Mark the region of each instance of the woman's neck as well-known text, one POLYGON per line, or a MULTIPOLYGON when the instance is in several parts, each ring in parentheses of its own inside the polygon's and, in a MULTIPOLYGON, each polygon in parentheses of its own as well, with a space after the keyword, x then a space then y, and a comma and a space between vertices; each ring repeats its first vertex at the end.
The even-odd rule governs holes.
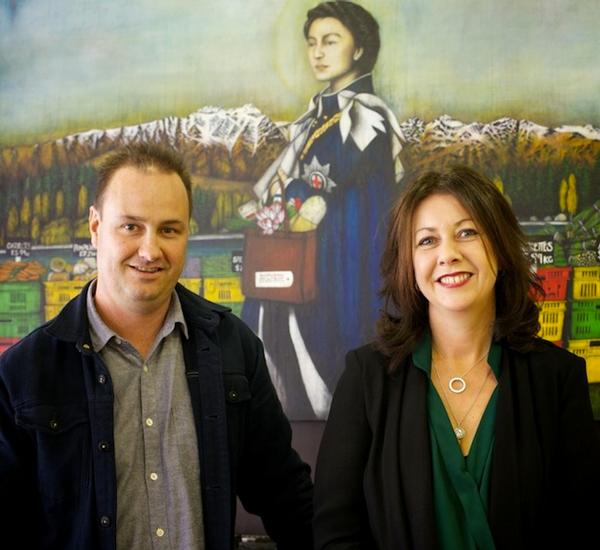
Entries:
POLYGON ((353 70, 335 79, 330 81, 327 93, 336 93, 340 91, 348 86, 360 77, 365 76, 357 70, 353 70))
POLYGON ((434 315, 430 315, 430 327, 432 339, 432 346, 436 353, 448 359, 459 358, 465 359, 478 358, 488 349, 492 340, 495 316, 493 311, 486 315, 469 316, 457 314, 452 320, 438 318, 434 315))

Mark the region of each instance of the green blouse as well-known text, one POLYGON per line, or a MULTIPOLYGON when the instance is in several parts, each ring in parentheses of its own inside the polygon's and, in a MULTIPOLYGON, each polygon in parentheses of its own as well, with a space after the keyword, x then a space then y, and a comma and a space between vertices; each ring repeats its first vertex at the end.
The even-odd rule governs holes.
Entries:
MULTIPOLYGON (((486 550, 495 548, 487 517, 487 511, 491 461, 494 444, 494 434, 497 394, 497 388, 494 390, 482 417, 468 455, 464 457, 454 433, 453 428, 442 401, 431 380, 431 338, 428 333, 421 341, 412 355, 414 365, 424 371, 430 380, 427 399, 432 455, 433 492, 435 520, 440 548, 445 549, 486 550)), ((500 344, 492 344, 487 360, 498 380, 499 377, 502 351, 500 344)))

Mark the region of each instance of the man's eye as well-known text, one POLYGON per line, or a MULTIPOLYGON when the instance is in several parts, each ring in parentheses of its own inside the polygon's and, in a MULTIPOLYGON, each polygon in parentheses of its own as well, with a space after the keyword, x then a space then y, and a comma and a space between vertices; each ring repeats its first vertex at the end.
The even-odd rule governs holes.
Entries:
POLYGON ((133 231, 138 227, 134 224, 128 223, 129 224, 125 224, 122 226, 125 231, 133 231))

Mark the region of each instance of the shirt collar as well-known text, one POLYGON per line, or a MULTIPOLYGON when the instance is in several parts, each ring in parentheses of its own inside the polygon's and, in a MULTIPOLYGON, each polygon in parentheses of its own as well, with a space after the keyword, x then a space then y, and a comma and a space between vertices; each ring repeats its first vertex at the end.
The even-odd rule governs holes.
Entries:
MULTIPOLYGON (((415 366, 430 375, 431 369, 432 345, 430 332, 428 330, 417 344, 412 354, 412 361, 415 366)), ((502 347, 499 342, 493 341, 490 348, 487 359, 490 366, 496 377, 499 376, 501 365, 502 347)))
MULTIPOLYGON (((88 289, 86 300, 87 313, 89 322, 90 336, 91 342, 95 351, 100 351, 104 348, 111 338, 116 338, 120 336, 110 328, 109 328, 100 316, 95 306, 94 298, 96 283, 94 280, 88 289)), ((167 336, 179 325, 183 336, 188 340, 188 331, 178 295, 173 289, 170 305, 164 322, 157 336, 157 342, 167 336)))

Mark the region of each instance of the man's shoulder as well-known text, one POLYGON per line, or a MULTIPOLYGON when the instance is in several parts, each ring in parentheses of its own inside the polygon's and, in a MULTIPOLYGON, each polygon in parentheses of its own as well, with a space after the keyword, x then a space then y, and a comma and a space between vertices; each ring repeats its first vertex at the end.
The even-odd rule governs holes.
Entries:
POLYGON ((257 343, 259 339, 246 323, 236 316, 229 307, 210 301, 201 296, 190 291, 181 285, 178 285, 177 290, 186 319, 197 320, 201 326, 215 329, 222 334, 229 334, 233 332, 239 335, 242 339, 257 343))

